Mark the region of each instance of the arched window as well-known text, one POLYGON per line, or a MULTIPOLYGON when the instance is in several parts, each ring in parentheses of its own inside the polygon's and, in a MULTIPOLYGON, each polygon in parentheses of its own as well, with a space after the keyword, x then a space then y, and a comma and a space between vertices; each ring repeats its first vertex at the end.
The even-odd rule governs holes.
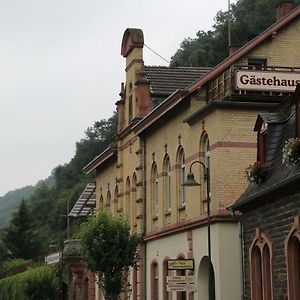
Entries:
POLYGON ((128 109, 128 122, 130 123, 132 121, 133 115, 133 103, 132 96, 129 96, 128 109))
POLYGON ((151 265, 151 300, 159 300, 159 278, 158 265, 156 261, 153 261, 151 265))
POLYGON ((113 208, 115 215, 118 211, 119 206, 118 199, 118 185, 115 186, 114 195, 114 210, 113 208))
POLYGON ((99 205, 99 209, 102 210, 103 208, 104 202, 102 193, 100 196, 99 205))
POLYGON ((166 257, 163 262, 163 300, 170 300, 172 295, 170 291, 169 293, 167 290, 167 276, 171 275, 171 273, 172 271, 168 271, 168 263, 169 257, 166 257), (168 273, 170 272, 170 274, 168 273))
POLYGON ((135 172, 132 179, 132 226, 133 228, 136 227, 137 223, 137 201, 136 203, 137 197, 137 178, 135 172))
POLYGON ((264 234, 257 230, 256 235, 254 239, 250 248, 250 260, 251 282, 251 290, 252 300, 272 300, 272 278, 271 265, 272 267, 271 259, 271 243, 267 239, 264 234))
POLYGON ((201 183, 200 187, 202 203, 201 209, 202 213, 206 213, 207 211, 207 198, 209 193, 210 195, 210 187, 208 184, 207 177, 205 177, 205 175, 209 177, 210 177, 209 170, 210 172, 210 157, 209 140, 208 136, 206 132, 205 131, 202 135, 200 145, 201 160, 205 166, 206 172, 208 172, 206 175, 202 167, 200 168, 201 176, 201 183))
POLYGON ((169 156, 167 155, 164 160, 164 164, 163 165, 164 169, 163 173, 164 177, 163 187, 164 193, 164 206, 165 212, 167 212, 171 210, 172 201, 171 184, 171 166, 169 156))
POLYGON ((106 202, 106 206, 108 210, 110 209, 111 205, 111 194, 110 190, 108 190, 107 195, 106 202))
POLYGON ((155 162, 152 166, 151 175, 151 190, 152 208, 152 212, 155 217, 158 213, 158 176, 158 172, 156 163, 155 162))
POLYGON ((182 185, 185 181, 185 156, 183 148, 179 148, 177 156, 178 174, 178 185, 179 183, 178 189, 179 193, 180 205, 185 205, 186 199, 186 194, 185 187, 182 185))
POLYGON ((128 220, 130 220, 131 208, 131 204, 130 197, 131 193, 130 186, 130 179, 131 178, 127 177, 126 184, 126 213, 128 220))
POLYGON ((265 122, 263 122, 260 129, 257 134, 258 144, 257 161, 258 161, 262 164, 264 164, 266 159, 266 146, 267 134, 267 130, 268 124, 265 122))
MULTIPOLYGON (((203 162, 206 168, 206 170, 210 171, 210 160, 209 143, 209 139, 207 134, 205 134, 205 136, 203 138, 203 142, 204 156, 204 160, 203 162)), ((205 186, 207 192, 207 183, 205 180, 205 186)), ((208 191, 210 192, 210 187, 208 187, 208 191)), ((206 197, 204 198, 207 198, 207 193, 205 193, 206 197)), ((209 177, 209 174, 208 175, 209 177)))
POLYGON ((288 290, 289 300, 295 300, 299 299, 300 291, 300 216, 296 216, 294 224, 289 233, 285 242, 285 251, 287 263, 288 290))

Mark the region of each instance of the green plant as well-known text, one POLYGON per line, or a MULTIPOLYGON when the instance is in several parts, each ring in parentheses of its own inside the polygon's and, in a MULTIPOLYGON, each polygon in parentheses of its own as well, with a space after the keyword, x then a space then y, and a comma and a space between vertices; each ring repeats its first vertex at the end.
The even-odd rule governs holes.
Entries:
POLYGON ((59 282, 57 274, 57 269, 52 266, 45 265, 37 268, 30 269, 26 271, 0 280, 0 300, 42 300, 53 300, 58 294, 59 282))
POLYGON ((13 258, 15 259, 10 259, 4 262, 2 266, 2 271, 6 272, 7 271, 14 269, 20 268, 21 267, 25 267, 30 264, 31 260, 26 260, 22 258, 13 258))
POLYGON ((252 165, 251 165, 245 169, 246 175, 247 178, 249 182, 253 182, 257 183, 257 184, 261 182, 265 179, 266 173, 265 166, 259 162, 256 162, 252 165))
POLYGON ((300 139, 298 138, 289 138, 285 143, 282 150, 282 163, 288 165, 293 165, 297 164, 300 158, 300 139))
POLYGON ((126 280, 128 268, 136 265, 138 259, 137 246, 140 239, 136 234, 131 235, 128 223, 123 219, 119 217, 115 217, 103 209, 97 216, 92 216, 81 228, 80 236, 81 240, 83 254, 90 270, 98 274, 99 280, 99 284, 102 288, 106 299, 112 300, 119 299, 119 295, 126 280))

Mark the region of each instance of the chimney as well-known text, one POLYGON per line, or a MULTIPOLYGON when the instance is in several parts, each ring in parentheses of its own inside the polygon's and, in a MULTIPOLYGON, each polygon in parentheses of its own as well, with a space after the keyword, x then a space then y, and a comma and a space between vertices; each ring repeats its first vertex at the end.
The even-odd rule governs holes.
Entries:
POLYGON ((285 0, 277 7, 276 12, 276 17, 277 21, 293 10, 295 8, 295 4, 294 1, 290 0, 285 0))
POLYGON ((236 51, 240 49, 240 46, 238 45, 230 45, 229 48, 229 56, 230 56, 236 52, 236 51))

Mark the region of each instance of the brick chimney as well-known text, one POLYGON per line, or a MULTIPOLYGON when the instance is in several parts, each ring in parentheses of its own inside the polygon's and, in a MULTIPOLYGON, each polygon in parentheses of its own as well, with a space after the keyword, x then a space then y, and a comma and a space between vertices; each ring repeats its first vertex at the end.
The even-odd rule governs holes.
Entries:
POLYGON ((229 56, 230 56, 236 52, 236 51, 240 49, 240 46, 238 45, 230 45, 229 48, 229 56))
POLYGON ((294 1, 289 0, 285 0, 277 7, 276 12, 276 17, 277 21, 293 10, 295 8, 295 4, 294 1))
POLYGON ((151 108, 150 83, 146 77, 145 68, 143 58, 143 53, 144 39, 142 30, 135 28, 127 28, 123 36, 121 50, 121 54, 126 60, 126 79, 125 86, 122 87, 121 96, 121 101, 117 102, 118 107, 117 107, 119 118, 119 131, 125 128, 137 119, 141 118, 149 112, 151 108))

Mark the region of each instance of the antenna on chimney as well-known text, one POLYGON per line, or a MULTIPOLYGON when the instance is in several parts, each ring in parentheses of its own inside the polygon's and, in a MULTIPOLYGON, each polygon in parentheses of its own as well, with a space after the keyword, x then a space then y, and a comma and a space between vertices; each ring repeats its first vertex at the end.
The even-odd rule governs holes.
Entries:
POLYGON ((231 44, 231 33, 230 18, 230 0, 228 0, 228 45, 229 43, 228 47, 230 48, 231 44))

